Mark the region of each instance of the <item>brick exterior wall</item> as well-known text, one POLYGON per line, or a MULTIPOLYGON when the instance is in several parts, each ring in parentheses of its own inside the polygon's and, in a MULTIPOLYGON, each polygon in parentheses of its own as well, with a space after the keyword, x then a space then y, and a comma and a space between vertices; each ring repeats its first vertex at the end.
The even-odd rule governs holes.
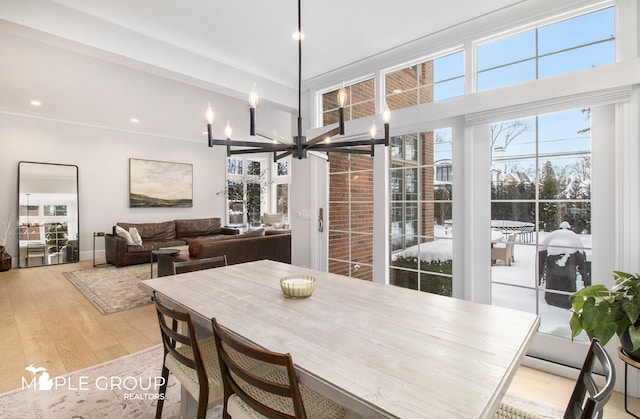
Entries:
POLYGON ((330 155, 329 202, 329 271, 335 273, 367 280, 373 280, 373 272, 372 268, 373 258, 373 159, 369 156, 334 153, 330 155))
MULTIPOLYGON (((373 211, 373 159, 369 156, 334 153, 330 155, 329 200, 329 271, 335 273, 373 281, 373 230, 374 226, 373 211)), ((387 103, 391 110, 404 108, 422 103, 433 101, 433 62, 428 62, 397 71, 386 76, 386 85, 387 103)), ((421 167, 418 172, 420 177, 421 189, 418 194, 421 204, 420 235, 434 237, 434 204, 424 200, 432 201, 434 197, 433 188, 435 173, 432 166, 434 161, 433 132, 419 134, 421 167)), ((345 120, 375 115, 375 82, 371 79, 348 87, 349 98, 345 110, 345 120)), ((338 122, 337 101, 337 90, 323 94, 322 98, 323 106, 323 124, 326 125, 338 122)))

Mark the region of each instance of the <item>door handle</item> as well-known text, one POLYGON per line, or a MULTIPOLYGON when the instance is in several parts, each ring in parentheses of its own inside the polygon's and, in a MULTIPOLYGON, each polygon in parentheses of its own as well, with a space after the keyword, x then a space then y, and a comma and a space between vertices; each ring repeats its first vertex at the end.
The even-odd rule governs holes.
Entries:
POLYGON ((323 232, 324 228, 324 221, 323 212, 323 208, 319 208, 318 223, 318 232, 323 232))

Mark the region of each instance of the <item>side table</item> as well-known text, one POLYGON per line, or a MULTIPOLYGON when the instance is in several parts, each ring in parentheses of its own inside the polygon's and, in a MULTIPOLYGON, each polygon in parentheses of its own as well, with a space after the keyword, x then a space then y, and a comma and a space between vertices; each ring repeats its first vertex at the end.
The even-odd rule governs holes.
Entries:
POLYGON ((107 263, 102 263, 96 264, 96 256, 95 258, 96 250, 96 237, 100 237, 104 239, 105 237, 105 232, 94 232, 93 235, 93 267, 105 266, 109 264, 107 263))
POLYGON ((627 353, 623 349, 620 345, 618 348, 618 355, 625 365, 624 382, 624 403, 625 411, 635 418, 640 418, 640 417, 630 411, 629 411, 627 403, 628 396, 627 381, 627 377, 628 367, 631 366, 637 369, 640 369, 640 361, 637 361, 629 357, 627 353))
POLYGON ((162 249, 152 250, 151 254, 150 273, 150 278, 153 279, 153 274, 154 256, 156 256, 156 261, 158 255, 171 255, 178 254, 180 250, 176 249, 166 248, 160 248, 162 249))

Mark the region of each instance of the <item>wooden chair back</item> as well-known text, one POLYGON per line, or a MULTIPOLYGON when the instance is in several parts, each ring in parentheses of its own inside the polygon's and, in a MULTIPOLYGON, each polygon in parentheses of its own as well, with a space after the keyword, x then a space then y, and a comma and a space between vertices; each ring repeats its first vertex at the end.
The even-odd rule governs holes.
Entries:
MULTIPOLYGON (((165 363, 168 353, 179 362, 187 367, 196 371, 199 385, 198 410, 198 417, 204 418, 208 402, 209 386, 205 367, 202 356, 199 350, 194 326, 189 313, 178 311, 170 307, 162 301, 166 298, 158 292, 154 291, 153 295, 157 313, 164 350, 164 361, 165 363), (183 354, 188 353, 193 354, 193 359, 183 354), (180 351, 175 348, 180 345, 184 348, 180 351), (190 351, 184 351, 185 347, 190 347, 190 351)), ((165 371, 166 367, 163 364, 163 375, 165 382, 162 389, 162 394, 166 389, 166 378, 165 371)), ((162 410, 162 405, 159 400, 157 418, 162 410)))
MULTIPOLYGON (((248 344, 233 336, 220 326, 214 317, 212 322, 224 388, 224 406, 223 417, 228 417, 228 398, 234 394, 254 411, 269 418, 280 418, 284 419, 307 418, 303 403, 298 382, 291 355, 264 350, 248 344), (234 351, 266 365, 264 370, 269 370, 270 366, 281 369, 286 369, 287 382, 275 381, 262 374, 256 373, 255 369, 251 370, 244 368, 236 361, 237 357, 234 351), (271 398, 279 400, 286 399, 293 407, 294 415, 277 409, 275 403, 267 404, 264 400, 271 398), (264 397, 258 397, 260 393, 264 397), (263 394, 267 394, 266 399, 263 394)), ((277 403, 279 407, 283 403, 277 403)))
POLYGON ((177 261, 173 262, 173 275, 177 274, 196 271, 201 270, 214 268, 223 266, 227 266, 227 260, 226 255, 212 257, 199 259, 192 259, 184 261, 177 261))
POLYGON ((581 419, 604 418, 603 409, 613 393, 616 379, 614 366, 612 360, 601 344, 598 339, 593 339, 590 346, 570 400, 564 415, 564 419, 581 419), (600 387, 597 382, 594 376, 594 367, 597 361, 602 368, 605 380, 604 385, 600 387))

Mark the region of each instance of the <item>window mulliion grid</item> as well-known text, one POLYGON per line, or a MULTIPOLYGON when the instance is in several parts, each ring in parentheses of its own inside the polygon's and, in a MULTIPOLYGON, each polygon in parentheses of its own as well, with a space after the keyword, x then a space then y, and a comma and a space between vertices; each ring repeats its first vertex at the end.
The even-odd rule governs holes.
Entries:
POLYGON ((459 51, 437 58, 428 60, 386 73, 385 78, 385 98, 388 105, 391 110, 401 109, 457 96, 462 96, 464 92, 464 51, 459 51))
POLYGON ((574 17, 482 44, 477 46, 477 92, 580 70, 615 62, 614 7, 604 9, 574 17))
POLYGON ((390 149, 390 209, 391 225, 390 246, 391 250, 389 278, 392 285, 448 296, 452 296, 452 239, 450 227, 452 213, 451 152, 451 129, 438 130, 393 137, 390 149), (439 168, 448 175, 442 179, 436 173, 439 168))

